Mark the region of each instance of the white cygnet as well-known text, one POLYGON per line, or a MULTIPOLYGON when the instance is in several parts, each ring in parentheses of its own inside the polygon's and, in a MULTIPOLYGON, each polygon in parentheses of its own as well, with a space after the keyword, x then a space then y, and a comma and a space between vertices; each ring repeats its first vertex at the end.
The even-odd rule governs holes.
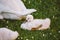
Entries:
POLYGON ((23 23, 22 22, 21 27, 22 29, 31 30, 42 30, 50 28, 50 22, 51 22, 49 18, 43 19, 33 19, 33 16, 31 15, 27 15, 26 20, 28 21, 23 23))

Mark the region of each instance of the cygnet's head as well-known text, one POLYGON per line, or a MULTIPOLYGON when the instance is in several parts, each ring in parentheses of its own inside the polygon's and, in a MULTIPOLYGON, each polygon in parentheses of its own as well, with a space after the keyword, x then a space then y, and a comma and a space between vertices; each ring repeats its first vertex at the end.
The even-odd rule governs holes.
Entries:
POLYGON ((27 15, 26 17, 26 21, 31 22, 33 20, 33 16, 31 15, 27 15))

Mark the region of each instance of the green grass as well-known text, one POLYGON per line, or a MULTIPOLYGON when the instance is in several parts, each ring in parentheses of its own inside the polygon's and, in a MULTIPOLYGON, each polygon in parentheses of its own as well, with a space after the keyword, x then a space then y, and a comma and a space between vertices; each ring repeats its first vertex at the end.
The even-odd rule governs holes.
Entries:
POLYGON ((20 35, 19 36, 16 40, 60 40, 60 7, 59 9, 60 5, 60 0, 23 0, 23 1, 25 4, 27 8, 34 8, 38 11, 32 14, 34 17, 35 18, 39 18, 37 19, 43 18, 47 18, 47 17, 51 19, 51 22, 50 29, 41 31, 32 31, 24 30, 20 28, 21 23, 23 23, 23 21, 15 20, 7 20, 3 19, 5 20, 0 20, 0 29, 2 27, 6 27, 12 30, 17 31, 18 31, 20 35))

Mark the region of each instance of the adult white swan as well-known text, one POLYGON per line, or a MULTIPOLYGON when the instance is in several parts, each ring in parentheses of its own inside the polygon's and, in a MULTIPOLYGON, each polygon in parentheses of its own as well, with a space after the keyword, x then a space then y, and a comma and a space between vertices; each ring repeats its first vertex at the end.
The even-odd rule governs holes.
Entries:
POLYGON ((22 18, 26 15, 30 14, 36 11, 35 9, 27 9, 24 4, 21 0, 0 0, 0 17, 1 15, 0 19, 6 18, 7 19, 17 19, 21 20, 21 18, 22 18))

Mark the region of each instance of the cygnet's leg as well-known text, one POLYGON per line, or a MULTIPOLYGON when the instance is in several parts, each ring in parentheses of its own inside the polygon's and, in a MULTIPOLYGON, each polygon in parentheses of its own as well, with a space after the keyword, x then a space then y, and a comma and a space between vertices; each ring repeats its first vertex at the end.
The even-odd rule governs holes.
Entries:
POLYGON ((32 28, 31 30, 40 30, 38 29, 42 27, 42 25, 38 25, 40 26, 36 26, 36 28, 32 28))
POLYGON ((40 30, 45 30, 50 28, 50 22, 47 21, 43 23, 41 28, 38 29, 40 30))
POLYGON ((45 27, 47 26, 41 26, 43 27, 39 28, 39 30, 44 30, 49 29, 45 27))

